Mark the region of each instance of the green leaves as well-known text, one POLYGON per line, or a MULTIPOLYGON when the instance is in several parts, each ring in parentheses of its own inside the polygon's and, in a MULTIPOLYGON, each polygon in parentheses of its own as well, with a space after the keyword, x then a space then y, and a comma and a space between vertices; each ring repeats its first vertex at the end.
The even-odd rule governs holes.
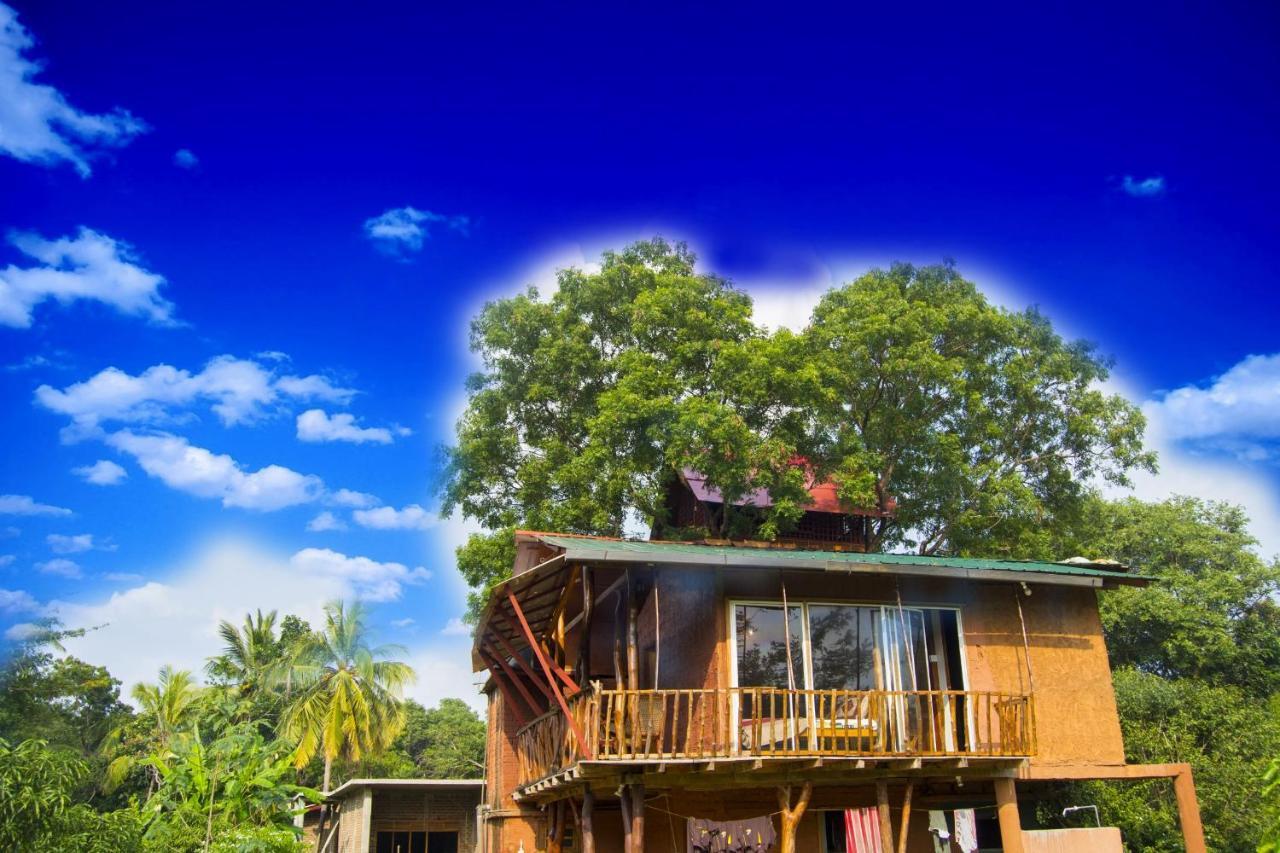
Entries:
POLYGON ((872 550, 911 547, 926 553, 972 551, 999 541, 1008 547, 1077 512, 1097 478, 1123 482, 1129 471, 1155 465, 1142 447, 1143 417, 1133 404, 1100 390, 1108 366, 1086 343, 1064 341, 1036 311, 1012 312, 992 305, 950 265, 878 269, 824 295, 805 331, 767 333, 752 322, 750 298, 724 280, 698 271, 688 248, 656 239, 604 254, 600 272, 560 271, 557 291, 545 300, 535 291, 487 304, 471 325, 471 343, 484 368, 468 380, 469 402, 451 449, 442 503, 492 530, 492 544, 474 536, 458 553, 468 580, 480 593, 507 575, 509 531, 517 527, 616 536, 635 520, 680 537, 663 527, 666 491, 681 468, 694 468, 732 501, 765 487, 774 505, 752 516, 731 507, 706 535, 773 537, 803 515, 807 501, 801 458, 817 476, 834 479, 844 500, 882 513, 873 528, 872 550))

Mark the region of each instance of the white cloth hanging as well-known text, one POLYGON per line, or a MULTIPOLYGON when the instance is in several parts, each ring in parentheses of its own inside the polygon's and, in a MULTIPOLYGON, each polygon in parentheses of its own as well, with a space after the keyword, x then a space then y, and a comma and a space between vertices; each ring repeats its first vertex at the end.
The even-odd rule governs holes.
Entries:
POLYGON ((945 811, 931 810, 929 814, 929 831, 933 841, 935 853, 950 853, 951 847, 950 843, 951 835, 945 811))
POLYGON ((976 853, 978 847, 976 821, 974 810, 970 809, 957 810, 953 813, 955 828, 955 843, 963 853, 976 853))

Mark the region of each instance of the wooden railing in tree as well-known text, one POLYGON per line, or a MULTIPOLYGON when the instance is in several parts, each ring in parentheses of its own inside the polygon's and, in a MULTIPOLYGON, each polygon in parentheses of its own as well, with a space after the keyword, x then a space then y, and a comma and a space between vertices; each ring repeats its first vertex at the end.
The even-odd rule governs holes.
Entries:
POLYGON ((590 754, 585 756, 558 708, 530 722, 517 733, 521 786, 544 778, 585 758, 620 761, 762 757, 850 756, 871 758, 1028 757, 1035 754, 1034 702, 1028 694, 984 691, 856 691, 755 688, 638 690, 604 690, 597 684, 570 699, 570 712, 586 739, 590 754))

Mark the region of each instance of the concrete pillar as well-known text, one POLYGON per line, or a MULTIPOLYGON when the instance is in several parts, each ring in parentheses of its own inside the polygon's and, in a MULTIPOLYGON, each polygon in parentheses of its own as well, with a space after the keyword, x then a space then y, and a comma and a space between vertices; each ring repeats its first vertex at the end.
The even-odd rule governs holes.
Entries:
POLYGON ((998 819, 1000 828, 1003 853, 1024 853, 1022 833, 1016 795, 1015 783, 1012 778, 999 778, 994 780, 998 819))

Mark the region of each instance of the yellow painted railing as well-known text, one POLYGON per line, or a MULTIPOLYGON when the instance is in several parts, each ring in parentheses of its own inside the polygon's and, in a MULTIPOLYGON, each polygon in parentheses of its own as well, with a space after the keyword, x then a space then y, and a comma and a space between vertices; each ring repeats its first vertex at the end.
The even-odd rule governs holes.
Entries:
POLYGON ((979 691, 878 691, 794 690, 746 687, 720 689, 604 690, 595 685, 570 699, 570 711, 585 736, 590 754, 585 756, 558 708, 534 720, 516 733, 521 785, 536 781, 583 760, 645 760, 759 757, 845 756, 874 758, 927 757, 1025 757, 1035 753, 1034 706, 1028 694, 979 691))

